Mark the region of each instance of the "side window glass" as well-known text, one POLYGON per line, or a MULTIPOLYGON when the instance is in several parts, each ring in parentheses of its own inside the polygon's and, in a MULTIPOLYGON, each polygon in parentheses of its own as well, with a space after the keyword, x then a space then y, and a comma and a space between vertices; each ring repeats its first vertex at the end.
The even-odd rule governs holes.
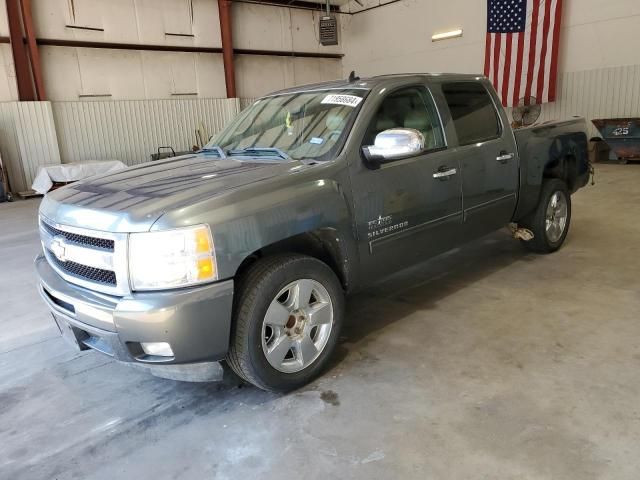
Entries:
POLYGON ((426 89, 417 86, 402 89, 392 92, 383 100, 382 104, 372 119, 363 140, 363 146, 369 146, 375 144, 375 137, 383 131, 396 128, 411 128, 419 131, 425 136, 425 149, 430 150, 441 148, 445 146, 442 130, 436 108, 426 89))
POLYGON ((452 116, 453 121, 457 134, 460 146, 468 145, 493 139, 501 135, 499 118, 492 100, 490 94, 482 84, 473 82, 443 83, 442 89, 452 116))

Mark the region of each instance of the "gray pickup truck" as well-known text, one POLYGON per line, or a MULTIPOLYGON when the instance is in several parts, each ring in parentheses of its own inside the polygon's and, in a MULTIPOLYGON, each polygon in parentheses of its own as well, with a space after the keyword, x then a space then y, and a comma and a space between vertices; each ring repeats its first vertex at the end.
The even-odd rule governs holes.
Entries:
POLYGON ((189 380, 209 380, 219 377, 223 360, 246 381, 266 390, 287 391, 308 383, 322 371, 336 346, 344 317, 345 295, 391 274, 515 222, 527 248, 539 253, 551 253, 563 245, 571 220, 571 194, 588 182, 590 172, 584 119, 548 123, 513 131, 491 85, 484 76, 407 74, 326 83, 289 89, 261 98, 234 120, 202 150, 191 155, 140 165, 120 172, 79 182, 48 194, 40 204, 39 222, 43 251, 35 260, 42 295, 63 335, 81 349, 94 349, 132 365, 142 365, 157 376, 189 380))

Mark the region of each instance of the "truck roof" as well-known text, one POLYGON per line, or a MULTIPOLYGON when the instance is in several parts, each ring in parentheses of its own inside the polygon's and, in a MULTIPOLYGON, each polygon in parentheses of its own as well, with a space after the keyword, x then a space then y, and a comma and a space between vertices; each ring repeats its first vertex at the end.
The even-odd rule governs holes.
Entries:
POLYGON ((397 73, 363 78, 359 78, 353 81, 346 79, 303 85, 280 90, 264 96, 265 97, 295 93, 300 93, 308 91, 330 89, 343 89, 350 88, 370 90, 380 85, 401 79, 414 78, 418 79, 427 77, 431 78, 436 77, 448 80, 465 80, 485 78, 483 74, 440 73, 397 73))

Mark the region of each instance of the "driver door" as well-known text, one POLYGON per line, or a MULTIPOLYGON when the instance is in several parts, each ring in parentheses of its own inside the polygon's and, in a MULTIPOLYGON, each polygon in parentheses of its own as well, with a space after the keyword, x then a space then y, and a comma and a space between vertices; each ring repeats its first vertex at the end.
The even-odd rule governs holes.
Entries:
POLYGON ((423 84, 393 90, 381 98, 362 140, 362 146, 372 146, 378 133, 393 128, 411 128, 419 131, 425 136, 425 149, 415 155, 383 164, 377 169, 371 169, 361 157, 351 162, 351 175, 363 278, 372 281, 447 250, 457 244, 462 222, 462 197, 460 167, 457 156, 448 154, 441 123, 431 94, 423 84))

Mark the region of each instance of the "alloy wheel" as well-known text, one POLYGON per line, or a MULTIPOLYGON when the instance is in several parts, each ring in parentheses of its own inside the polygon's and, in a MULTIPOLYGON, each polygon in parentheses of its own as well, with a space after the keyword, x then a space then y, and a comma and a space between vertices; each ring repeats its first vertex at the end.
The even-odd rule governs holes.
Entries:
POLYGON ((329 339, 334 321, 333 305, 327 289, 320 283, 311 279, 301 279, 293 282, 284 287, 271 302, 264 317, 262 328, 262 346, 264 355, 271 366, 280 372, 289 373, 295 373, 304 369, 316 361, 326 346, 329 339))
POLYGON ((567 225, 568 211, 567 201, 563 192, 559 191, 554 192, 549 201, 546 212, 545 232, 548 240, 553 243, 558 242, 561 238, 567 225))

